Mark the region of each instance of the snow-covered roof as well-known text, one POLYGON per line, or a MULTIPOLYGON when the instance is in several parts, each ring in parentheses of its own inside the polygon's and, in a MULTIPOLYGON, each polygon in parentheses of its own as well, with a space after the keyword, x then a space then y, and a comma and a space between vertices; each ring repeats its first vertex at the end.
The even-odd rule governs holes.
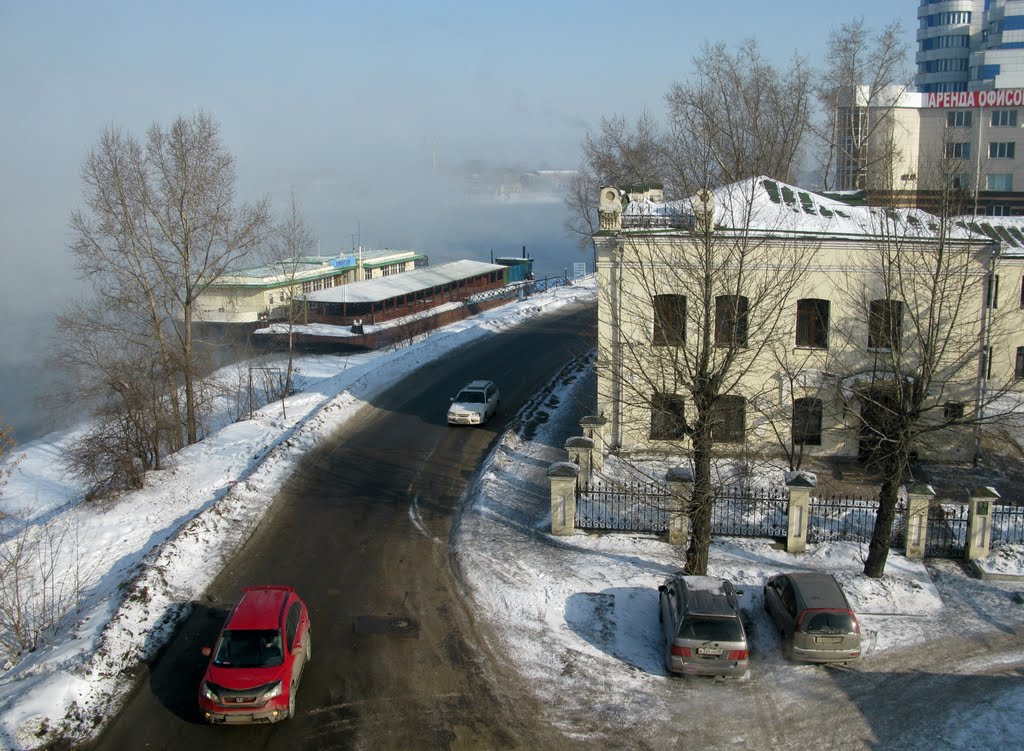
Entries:
MULTIPOLYGON (((926 239, 938 236, 941 231, 938 217, 919 209, 905 208, 896 209, 873 206, 854 206, 762 175, 717 188, 712 193, 715 227, 721 230, 736 229, 776 234, 809 235, 820 237, 864 237, 895 236, 911 239, 926 239)), ((660 203, 644 199, 628 203, 623 212, 623 226, 628 229, 648 229, 653 226, 691 226, 702 205, 695 197, 660 203)), ((1024 218, 1006 217, 970 217, 953 217, 948 233, 948 237, 981 242, 994 239, 1013 247, 1024 247, 1024 218)))
POLYGON ((473 260, 461 260, 439 265, 415 270, 380 278, 356 282, 305 294, 302 299, 311 302, 346 303, 370 303, 410 294, 495 271, 504 272, 506 266, 473 260))
POLYGON ((233 270, 221 275, 211 287, 256 287, 273 286, 335 274, 339 270, 357 268, 361 262, 363 266, 376 266, 392 262, 406 262, 424 258, 423 254, 410 250, 386 249, 361 249, 356 252, 334 256, 301 256, 270 263, 233 270))

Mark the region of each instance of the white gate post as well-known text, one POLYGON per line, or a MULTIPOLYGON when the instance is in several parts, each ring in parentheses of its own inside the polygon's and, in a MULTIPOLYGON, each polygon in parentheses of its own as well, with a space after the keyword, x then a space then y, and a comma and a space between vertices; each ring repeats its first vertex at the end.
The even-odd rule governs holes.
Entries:
POLYGON ((550 486, 551 522, 551 532, 555 535, 571 535, 574 531, 577 480, 580 470, 579 466, 570 462, 558 462, 550 465, 547 474, 550 486))
POLYGON ((678 546, 686 546, 689 535, 689 522, 688 507, 692 492, 694 481, 693 475, 688 467, 675 467, 667 472, 665 478, 670 489, 671 505, 669 512, 669 543, 678 546))
POLYGON ((806 549, 809 520, 809 510, 810 490, 816 486, 816 476, 813 472, 801 471, 793 471, 784 473, 785 484, 789 493, 787 541, 787 551, 791 553, 803 553, 806 549))
POLYGON ((990 551, 991 537, 991 524, 992 506, 1000 497, 999 493, 990 486, 973 491, 969 500, 967 538, 965 548, 965 557, 968 561, 987 557, 990 551))
POLYGON ((911 486, 907 489, 908 499, 906 513, 905 546, 905 557, 909 559, 924 559, 927 537, 927 527, 928 511, 931 501, 936 494, 933 488, 925 483, 911 486))

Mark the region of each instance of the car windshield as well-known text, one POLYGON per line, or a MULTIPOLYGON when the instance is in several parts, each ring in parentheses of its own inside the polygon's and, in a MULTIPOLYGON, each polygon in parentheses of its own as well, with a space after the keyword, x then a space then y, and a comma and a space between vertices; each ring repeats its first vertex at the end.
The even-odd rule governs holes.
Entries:
POLYGON ((250 668, 257 667, 273 667, 281 664, 283 659, 281 633, 277 630, 226 630, 222 637, 214 661, 215 665, 226 667, 250 668))
POLYGON ((475 390, 462 390, 454 401, 465 404, 481 404, 485 403, 485 396, 483 391, 475 390))
POLYGON ((839 634, 854 633, 856 630, 853 617, 848 611, 822 611, 811 614, 805 621, 801 630, 807 633, 824 634, 839 634))
POLYGON ((705 641, 740 642, 744 640, 741 626, 738 619, 730 617, 698 616, 690 615, 685 618, 680 627, 678 638, 705 641))

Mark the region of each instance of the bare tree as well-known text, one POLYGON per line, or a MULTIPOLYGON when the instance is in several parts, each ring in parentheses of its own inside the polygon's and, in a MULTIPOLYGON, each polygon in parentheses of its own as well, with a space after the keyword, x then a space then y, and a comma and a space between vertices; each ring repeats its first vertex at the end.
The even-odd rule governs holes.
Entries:
POLYGON ((593 201, 601 186, 612 185, 623 187, 661 185, 666 173, 665 152, 665 136, 649 113, 644 112, 633 124, 621 116, 602 118, 597 134, 586 134, 583 144, 584 161, 573 180, 566 197, 568 216, 565 227, 569 236, 576 237, 581 248, 592 246, 592 236, 599 229, 596 206, 593 201))
POLYGON ((846 343, 838 349, 847 355, 834 364, 847 428, 858 432, 861 455, 881 476, 879 505, 864 571, 870 578, 883 576, 901 487, 914 479, 913 460, 918 452, 934 455, 971 455, 976 450, 975 427, 1005 418, 1008 408, 999 404, 1011 390, 1012 368, 1006 378, 992 371, 993 343, 1001 340, 1000 350, 1008 351, 1006 307, 998 308, 997 291, 999 246, 985 237, 975 223, 959 217, 969 197, 954 178, 964 169, 959 159, 935 159, 936 183, 947 185, 936 200, 938 214, 882 207, 873 211, 875 241, 861 276, 850 276, 841 293, 849 318, 834 330, 846 343))
POLYGON ((275 228, 273 240, 269 245, 271 255, 269 262, 285 285, 280 288, 281 296, 280 316, 272 310, 271 319, 283 320, 287 336, 287 362, 282 399, 282 408, 284 412, 284 398, 292 392, 295 327, 306 320, 306 306, 298 299, 302 292, 300 271, 307 266, 303 257, 309 255, 316 246, 316 241, 293 194, 285 214, 275 228))
POLYGON ((687 176, 696 172, 699 182, 715 185, 730 183, 760 174, 793 184, 810 124, 813 73, 802 58, 795 56, 784 70, 770 64, 763 58, 756 40, 747 40, 734 54, 722 43, 706 45, 694 60, 697 75, 691 80, 674 84, 667 96, 671 135, 667 153, 671 174, 667 182, 685 195, 694 193, 687 176))
POLYGON ((893 124, 890 114, 912 81, 907 66, 908 51, 899 22, 893 22, 875 33, 862 18, 857 18, 843 24, 829 34, 826 59, 828 63, 814 92, 821 108, 821 118, 814 131, 821 145, 818 154, 824 189, 862 189, 868 187, 868 176, 879 166, 889 166, 896 155, 889 139, 878 139, 879 129, 893 124))
POLYGON ((80 272, 93 283, 97 305, 109 312, 125 312, 135 323, 144 319, 160 357, 161 378, 176 410, 180 409, 176 389, 179 384, 185 400, 180 423, 185 443, 194 443, 198 436, 197 364, 192 329, 195 298, 229 268, 249 256, 265 239, 269 226, 268 200, 263 199, 254 204, 236 204, 234 159, 222 146, 217 125, 208 114, 198 113, 189 118, 179 117, 166 130, 155 124, 149 128, 145 144, 114 128, 106 130, 84 164, 82 174, 85 209, 75 211, 71 216, 72 250, 80 272))

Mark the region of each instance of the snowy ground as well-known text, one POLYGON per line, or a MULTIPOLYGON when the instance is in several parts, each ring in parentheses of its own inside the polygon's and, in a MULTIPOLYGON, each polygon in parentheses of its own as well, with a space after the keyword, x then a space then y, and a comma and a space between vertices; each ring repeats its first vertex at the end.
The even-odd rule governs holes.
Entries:
MULTIPOLYGON (((0 499, 8 530, 15 524, 53 547, 62 571, 76 579, 82 602, 51 641, 7 664, 0 680, 0 747, 31 748, 42 745, 58 731, 83 732, 96 710, 117 701, 127 682, 120 677, 159 646, 223 564, 251 532, 302 455, 357 411, 372 395, 447 350, 577 300, 594 300, 593 280, 505 306, 446 328, 408 347, 387 352, 302 358, 299 393, 287 400, 285 418, 279 402, 258 411, 252 420, 232 422, 174 457, 173 466, 150 477, 146 488, 106 507, 79 505, 79 493, 59 472, 60 449, 70 435, 56 435, 20 448, 23 458, 0 499)), ((631 535, 551 537, 545 469, 551 462, 564 460, 563 439, 576 433, 571 406, 594 386, 588 363, 578 363, 532 404, 503 438, 473 489, 452 538, 460 573, 475 606, 501 636, 500 652, 535 683, 540 696, 557 697, 585 689, 610 721, 640 727, 674 713, 678 696, 666 691, 656 615, 656 585, 680 565, 678 550, 655 538, 631 535)), ((712 551, 711 574, 729 577, 745 589, 742 606, 751 619, 752 673, 763 660, 773 671, 814 671, 816 667, 788 666, 771 657, 779 648, 760 606, 760 586, 768 575, 786 570, 817 569, 832 571, 842 582, 862 620, 866 659, 955 633, 983 629, 995 610, 1002 614, 1024 584, 970 580, 954 563, 932 569, 893 554, 883 580, 861 577, 864 550, 852 544, 814 546, 805 556, 792 556, 762 540, 719 540, 712 551)), ((555 701, 551 720, 573 734, 586 719, 555 701)), ((1020 549, 1000 565, 1008 568, 1024 554, 1020 549)))

